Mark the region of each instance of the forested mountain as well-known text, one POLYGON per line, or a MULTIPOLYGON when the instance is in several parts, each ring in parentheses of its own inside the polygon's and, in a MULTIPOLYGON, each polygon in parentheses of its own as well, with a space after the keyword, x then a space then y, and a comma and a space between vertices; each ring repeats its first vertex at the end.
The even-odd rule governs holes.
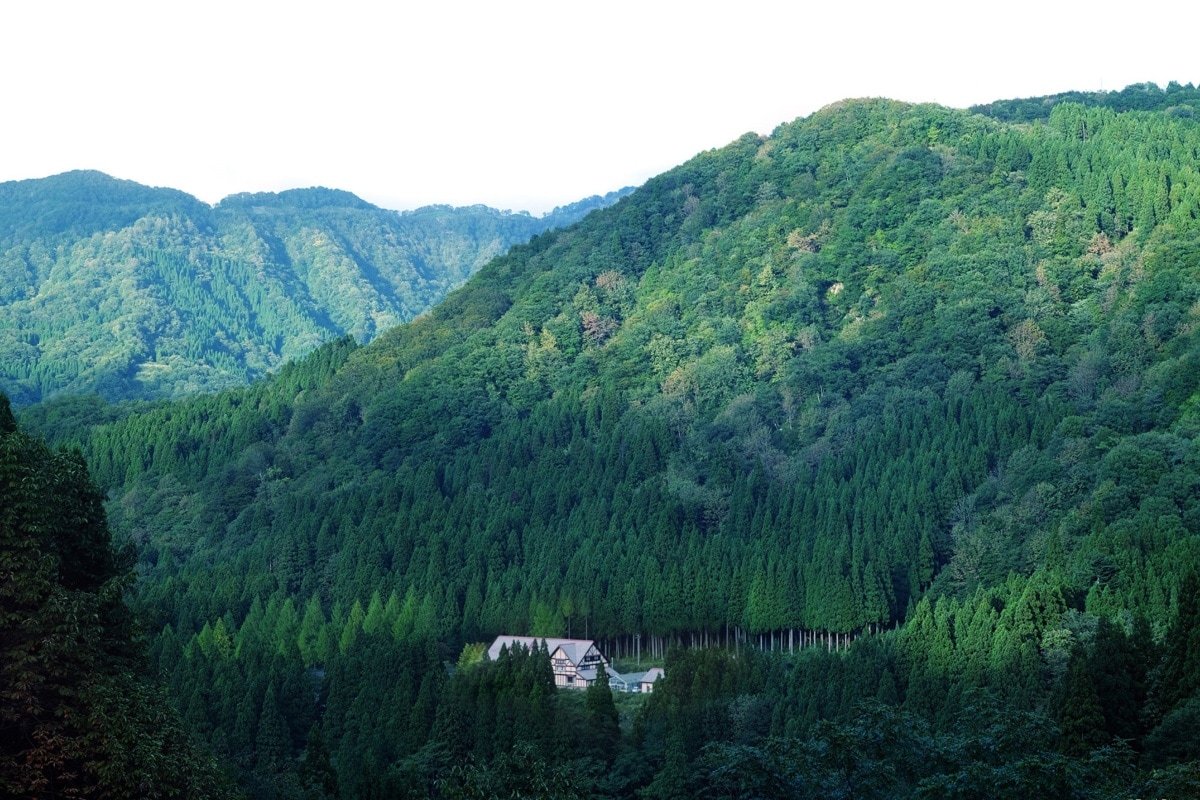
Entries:
POLYGON ((93 172, 71 172, 49 178, 0 184, 0 386, 18 406, 65 394, 98 393, 108 399, 171 397, 240 386, 344 334, 363 342, 429 308, 494 256, 546 229, 567 225, 619 198, 621 191, 559 208, 540 218, 478 206, 459 208, 433 206, 402 214, 377 208, 346 192, 319 188, 230 196, 213 208, 179 191, 146 187, 93 172))
POLYGON ((23 422, 56 441, 76 443, 110 498, 110 519, 139 549, 139 608, 161 632, 152 646, 185 718, 234 764, 255 796, 508 796, 514 791, 617 797, 1194 797, 1200 790, 1196 727, 1200 714, 1200 363, 1200 123, 1180 115, 1057 103, 1044 122, 1017 125, 961 110, 853 100, 699 156, 569 229, 543 234, 497 258, 430 312, 363 347, 343 338, 247 389, 136 408, 75 401, 29 408, 23 422), (463 645, 501 633, 565 634, 597 636, 610 657, 667 656, 664 684, 641 704, 552 692, 537 652, 445 672, 463 645))
POLYGON ((971 107, 972 112, 987 115, 1006 122, 1028 122, 1047 119, 1054 107, 1062 103, 1072 103, 1092 107, 1108 108, 1119 112, 1132 111, 1161 111, 1170 116, 1192 118, 1200 113, 1200 91, 1192 84, 1183 85, 1171 81, 1165 90, 1153 83, 1132 84, 1121 90, 1088 92, 1074 91, 1040 97, 1003 100, 971 107))

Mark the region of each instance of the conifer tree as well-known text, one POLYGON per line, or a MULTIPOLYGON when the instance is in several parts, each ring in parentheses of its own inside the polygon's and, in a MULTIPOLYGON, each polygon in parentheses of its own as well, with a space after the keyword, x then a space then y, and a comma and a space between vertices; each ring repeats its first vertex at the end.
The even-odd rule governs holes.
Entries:
POLYGON ((336 800, 338 793, 337 775, 332 765, 329 752, 319 723, 315 723, 308 733, 307 744, 298 769, 298 773, 305 800, 336 800))
POLYGON ((1155 697, 1160 709, 1165 713, 1187 698, 1200 692, 1200 578, 1194 568, 1188 570, 1180 582, 1177 611, 1166 638, 1166 647, 1155 693, 1155 697))
POLYGON ((607 672, 602 662, 597 665, 595 681, 585 690, 585 707, 587 712, 589 744, 596 756, 607 763, 611 763, 616 755, 616 750, 620 740, 619 717, 614 701, 607 672))
POLYGON ((278 698, 274 686, 269 686, 265 694, 257 727, 255 742, 256 766, 259 770, 267 772, 279 772, 290 755, 290 737, 285 720, 280 712, 278 698))
POLYGON ((224 797, 228 792, 212 764, 198 755, 167 699, 144 679, 144 653, 134 644, 130 616, 122 595, 128 579, 113 552, 99 495, 77 454, 55 453, 19 431, 6 396, 0 393, 0 622, 0 795, 15 798, 70 796, 125 798, 181 796, 185 791, 196 797, 224 797))
POLYGON ((1105 731, 1105 720, 1102 706, 1088 670, 1087 661, 1081 653, 1073 659, 1065 679, 1064 696, 1059 716, 1060 736, 1060 750, 1070 756, 1081 757, 1086 755, 1092 750, 1105 744, 1109 738, 1105 731))

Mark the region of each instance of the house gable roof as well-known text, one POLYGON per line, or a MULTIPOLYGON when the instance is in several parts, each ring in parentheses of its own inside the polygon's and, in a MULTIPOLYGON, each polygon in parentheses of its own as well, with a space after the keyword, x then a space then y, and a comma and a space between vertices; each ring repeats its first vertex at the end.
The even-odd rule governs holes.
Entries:
POLYGON ((615 673, 610 673, 610 675, 620 678, 625 684, 639 684, 654 683, 656 680, 664 675, 664 670, 658 666, 644 672, 631 673, 623 675, 619 675, 615 673))
POLYGON ((551 645, 550 652, 552 658, 556 657, 559 653, 570 661, 573 665, 579 665, 585 657, 594 647, 594 642, 591 640, 557 640, 560 642, 556 647, 551 645))
POLYGON ((488 649, 488 657, 492 660, 498 659, 502 648, 507 647, 511 650, 517 643, 531 650, 537 645, 544 641, 552 658, 560 649, 564 657, 568 658, 572 664, 577 666, 588 652, 594 647, 594 640, 567 639, 543 637, 515 636, 498 636, 488 649))

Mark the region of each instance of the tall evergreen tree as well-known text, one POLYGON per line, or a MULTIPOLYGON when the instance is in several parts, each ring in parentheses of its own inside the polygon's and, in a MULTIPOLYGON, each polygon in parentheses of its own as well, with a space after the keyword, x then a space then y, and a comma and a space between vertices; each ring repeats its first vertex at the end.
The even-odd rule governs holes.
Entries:
POLYGON ((610 764, 615 758, 620 738, 619 715, 615 705, 607 671, 602 662, 597 665, 595 681, 585 690, 585 707, 587 712, 588 742, 596 757, 610 764))
POLYGON ((1101 702, 1089 673, 1087 659, 1080 653, 1073 658, 1065 679, 1064 695, 1059 717, 1061 751, 1070 756, 1083 757, 1093 750, 1106 744, 1109 738, 1105 730, 1105 719, 1101 702))

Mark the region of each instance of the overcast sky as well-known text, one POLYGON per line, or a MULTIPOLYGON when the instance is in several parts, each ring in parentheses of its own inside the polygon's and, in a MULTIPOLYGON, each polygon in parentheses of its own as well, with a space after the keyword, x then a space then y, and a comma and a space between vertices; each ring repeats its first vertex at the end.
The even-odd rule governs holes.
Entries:
POLYGON ((95 169, 138 182, 181 189, 211 203, 233 193, 320 185, 345 189, 386 208, 405 209, 433 203, 487 205, 536 212, 643 180, 751 130, 762 133, 844 97, 880 96, 956 106, 1077 89, 1117 89, 1138 81, 1200 83, 1196 44, 1200 7, 1185 3, 940 2, 742 3, 593 2, 357 2, 181 1, 5 2, 0 13, 0 181, 41 177, 72 169, 95 169))

